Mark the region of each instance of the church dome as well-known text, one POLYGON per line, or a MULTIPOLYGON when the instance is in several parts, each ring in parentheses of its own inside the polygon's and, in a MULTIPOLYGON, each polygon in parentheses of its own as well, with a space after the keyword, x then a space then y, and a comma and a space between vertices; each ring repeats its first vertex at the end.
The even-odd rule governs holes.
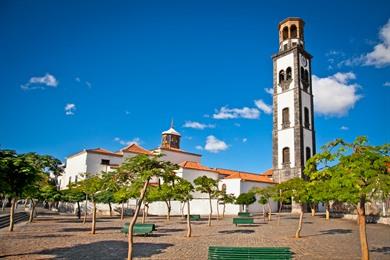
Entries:
POLYGON ((178 132, 174 129, 171 127, 171 128, 166 131, 165 131, 162 133, 163 135, 168 134, 172 135, 181 136, 179 132, 178 132))

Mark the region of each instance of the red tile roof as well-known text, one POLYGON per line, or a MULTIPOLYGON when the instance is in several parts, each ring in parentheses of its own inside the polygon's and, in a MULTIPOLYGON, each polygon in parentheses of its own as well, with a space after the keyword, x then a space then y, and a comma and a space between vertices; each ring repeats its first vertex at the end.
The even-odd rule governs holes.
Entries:
POLYGON ((273 174, 273 169, 270 169, 262 173, 260 173, 261 175, 270 177, 271 176, 272 178, 273 174))
POLYGON ((122 149, 121 148, 121 152, 133 153, 149 155, 153 155, 153 153, 151 151, 147 150, 140 146, 136 144, 131 144, 126 147, 122 149))
POLYGON ((100 154, 112 156, 120 157, 124 156, 121 154, 112 152, 108 150, 101 148, 96 148, 94 149, 87 149, 86 152, 100 154))
POLYGON ((188 169, 204 171, 208 171, 218 173, 215 169, 211 168, 208 167, 200 164, 201 163, 190 161, 185 161, 179 164, 179 166, 183 168, 188 169))
POLYGON ((236 172, 224 178, 227 179, 241 179, 246 181, 250 181, 266 183, 274 183, 271 179, 265 176, 257 174, 246 173, 240 172, 236 172))

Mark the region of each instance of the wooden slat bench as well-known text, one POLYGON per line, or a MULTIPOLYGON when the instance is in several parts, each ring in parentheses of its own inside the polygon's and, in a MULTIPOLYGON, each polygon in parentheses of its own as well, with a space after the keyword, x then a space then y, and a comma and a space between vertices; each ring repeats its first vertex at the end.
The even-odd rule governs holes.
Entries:
POLYGON ((251 214, 248 212, 239 212, 238 215, 240 217, 251 217, 251 214))
POLYGON ((219 260, 226 259, 231 260, 254 259, 270 260, 273 259, 292 259, 292 254, 289 248, 285 247, 269 247, 265 248, 259 247, 224 247, 210 246, 208 250, 208 260, 219 260))
MULTIPOLYGON (((150 234, 154 231, 156 231, 156 229, 155 224, 142 224, 136 223, 133 228, 133 234, 141 234, 145 235, 150 234)), ((121 232, 127 234, 128 232, 129 227, 129 223, 125 223, 123 227, 122 228, 121 232)))
POLYGON ((237 225, 235 226, 242 224, 254 224, 254 220, 253 218, 245 217, 241 217, 237 218, 233 218, 233 224, 237 225))

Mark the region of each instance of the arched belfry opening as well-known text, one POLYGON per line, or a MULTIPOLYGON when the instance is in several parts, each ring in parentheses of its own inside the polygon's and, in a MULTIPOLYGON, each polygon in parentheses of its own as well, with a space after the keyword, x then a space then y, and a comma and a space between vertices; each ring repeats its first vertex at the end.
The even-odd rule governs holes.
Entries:
POLYGON ((290 38, 297 38, 298 34, 297 33, 297 27, 294 23, 292 26, 291 24, 290 31, 290 38))

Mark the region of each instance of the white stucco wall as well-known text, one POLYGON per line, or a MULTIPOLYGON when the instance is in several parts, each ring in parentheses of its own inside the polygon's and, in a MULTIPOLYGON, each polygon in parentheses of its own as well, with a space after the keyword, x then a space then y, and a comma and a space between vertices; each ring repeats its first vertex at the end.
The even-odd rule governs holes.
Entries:
POLYGON ((201 158, 201 156, 198 156, 186 153, 181 152, 177 152, 165 150, 162 150, 158 149, 155 151, 160 152, 165 155, 161 158, 163 160, 170 161, 170 162, 178 164, 184 161, 187 161, 200 162, 201 158))
MULTIPOLYGON (((87 151, 86 153, 85 151, 66 159, 66 166, 63 175, 58 178, 59 183, 60 185, 60 189, 66 189, 69 183, 69 178, 71 178, 71 181, 74 182, 76 177, 80 175, 81 173, 85 173, 87 170, 87 151)), ((80 177, 77 178, 80 179, 80 177)))

